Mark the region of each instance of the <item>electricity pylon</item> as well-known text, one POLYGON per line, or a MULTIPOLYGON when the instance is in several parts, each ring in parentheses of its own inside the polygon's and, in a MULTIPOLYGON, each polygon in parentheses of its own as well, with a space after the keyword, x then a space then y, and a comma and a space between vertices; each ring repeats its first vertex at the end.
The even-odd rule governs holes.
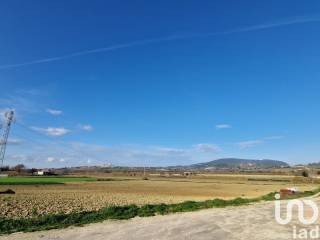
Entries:
POLYGON ((1 168, 3 167, 3 163, 6 149, 6 146, 10 130, 11 125, 14 119, 14 111, 10 110, 12 111, 9 111, 5 112, 4 116, 5 118, 3 125, 2 124, 3 131, 2 135, 0 137, 0 156, 1 168))

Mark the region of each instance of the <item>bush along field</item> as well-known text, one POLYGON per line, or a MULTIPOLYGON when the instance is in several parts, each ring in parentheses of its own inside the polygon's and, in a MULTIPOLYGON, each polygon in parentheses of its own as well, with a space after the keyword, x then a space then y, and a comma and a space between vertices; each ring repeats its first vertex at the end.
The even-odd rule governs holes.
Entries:
MULTIPOLYGON (((146 217, 158 215, 163 215, 172 213, 193 211, 211 208, 221 208, 231 206, 239 206, 261 201, 270 201, 274 200, 275 192, 256 198, 249 199, 245 198, 237 198, 230 200, 216 199, 199 202, 190 201, 174 204, 151 204, 138 207, 137 205, 117 206, 111 206, 103 208, 97 211, 74 213, 67 214, 45 215, 32 218, 14 219, 0 218, 0 234, 6 234, 23 231, 26 232, 61 228, 65 228, 69 226, 80 226, 86 224, 100 222, 109 219, 116 219, 120 220, 129 219, 137 216, 142 217, 146 217)), ((295 198, 311 196, 320 192, 320 188, 313 191, 308 191, 289 197, 290 198, 295 198)))

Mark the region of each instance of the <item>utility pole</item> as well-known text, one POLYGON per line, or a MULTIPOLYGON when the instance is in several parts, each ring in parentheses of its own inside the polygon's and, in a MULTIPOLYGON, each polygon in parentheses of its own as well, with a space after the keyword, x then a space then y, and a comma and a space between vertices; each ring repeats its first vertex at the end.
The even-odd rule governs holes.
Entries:
POLYGON ((3 126, 3 132, 1 136, 0 137, 0 156, 1 168, 3 167, 3 163, 5 155, 6 150, 6 146, 10 130, 11 125, 14 119, 14 111, 10 110, 10 111, 5 112, 4 116, 5 118, 4 122, 2 128, 3 126))

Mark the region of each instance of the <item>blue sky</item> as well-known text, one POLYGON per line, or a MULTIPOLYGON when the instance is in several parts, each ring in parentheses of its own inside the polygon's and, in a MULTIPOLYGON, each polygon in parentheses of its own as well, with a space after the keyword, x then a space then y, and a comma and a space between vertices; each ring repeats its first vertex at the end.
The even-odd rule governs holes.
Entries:
POLYGON ((233 157, 283 160, 292 164, 320 161, 320 116, 319 107, 320 94, 319 49, 320 35, 320 1, 109 1, 10 1, 0 1, 0 79, 1 83, 0 114, 10 108, 15 109, 17 116, 11 132, 5 164, 13 165, 21 162, 31 167, 52 167, 107 164, 136 166, 149 165, 158 166, 195 163, 223 157, 233 157))

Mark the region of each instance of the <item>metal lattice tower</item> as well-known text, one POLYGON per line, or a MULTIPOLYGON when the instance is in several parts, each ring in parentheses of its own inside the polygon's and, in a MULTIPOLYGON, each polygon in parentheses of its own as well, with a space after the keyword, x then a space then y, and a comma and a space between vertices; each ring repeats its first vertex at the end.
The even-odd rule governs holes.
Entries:
POLYGON ((0 156, 1 168, 3 167, 3 163, 6 149, 6 146, 10 130, 11 125, 14 119, 14 111, 10 110, 12 111, 9 111, 5 112, 4 116, 5 118, 3 125, 2 124, 3 131, 2 135, 0 137, 0 156))

